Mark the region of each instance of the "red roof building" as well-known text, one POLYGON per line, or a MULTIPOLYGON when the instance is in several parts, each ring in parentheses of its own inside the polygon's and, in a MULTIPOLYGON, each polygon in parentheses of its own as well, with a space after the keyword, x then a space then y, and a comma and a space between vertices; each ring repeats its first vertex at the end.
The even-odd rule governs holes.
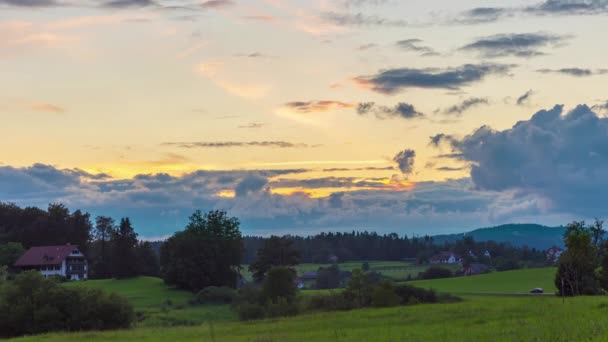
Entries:
POLYGON ((88 264, 85 257, 76 245, 66 245, 33 247, 28 250, 15 262, 15 266, 24 270, 38 270, 44 277, 55 276, 61 276, 71 280, 88 279, 88 264))

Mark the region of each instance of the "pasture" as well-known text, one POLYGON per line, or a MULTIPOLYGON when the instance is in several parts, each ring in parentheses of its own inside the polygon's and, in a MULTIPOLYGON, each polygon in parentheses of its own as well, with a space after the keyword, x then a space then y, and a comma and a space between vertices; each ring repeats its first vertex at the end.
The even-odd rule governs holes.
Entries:
POLYGON ((423 305, 376 309, 366 309, 347 312, 332 312, 302 315, 297 317, 248 322, 211 322, 191 327, 151 328, 120 331, 85 333, 62 333, 22 338, 18 341, 46 341, 50 342, 71 340, 104 341, 112 340, 125 341, 261 341, 425 341, 433 340, 472 341, 604 341, 608 336, 608 297, 582 297, 567 300, 563 305, 560 298, 552 296, 473 296, 460 303, 423 305))

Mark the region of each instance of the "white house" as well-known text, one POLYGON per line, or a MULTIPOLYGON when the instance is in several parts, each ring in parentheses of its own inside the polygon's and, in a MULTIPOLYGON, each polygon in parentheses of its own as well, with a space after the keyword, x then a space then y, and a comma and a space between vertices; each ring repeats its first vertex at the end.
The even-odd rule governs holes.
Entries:
POLYGON ((88 278, 88 263, 85 257, 76 245, 66 245, 54 246, 32 247, 16 261, 15 266, 25 270, 38 270, 44 277, 55 276, 61 276, 71 280, 80 280, 88 278))
POLYGON ((462 258, 457 254, 452 252, 440 252, 429 259, 430 263, 433 264, 455 264, 461 262, 462 258))

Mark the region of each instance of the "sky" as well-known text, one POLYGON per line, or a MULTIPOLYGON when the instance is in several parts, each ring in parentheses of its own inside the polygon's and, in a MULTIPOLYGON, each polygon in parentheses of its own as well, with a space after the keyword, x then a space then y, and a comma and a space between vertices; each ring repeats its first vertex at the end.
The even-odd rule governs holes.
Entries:
POLYGON ((98 215, 130 216, 141 237, 160 238, 182 229, 193 210, 222 209, 239 218, 244 234, 312 234, 324 231, 365 230, 413 235, 450 233, 507 223, 565 224, 570 221, 608 216, 602 195, 608 191, 608 63, 604 32, 608 32, 608 0, 417 1, 371 0, 0 0, 0 201, 42 207, 57 202, 98 215))

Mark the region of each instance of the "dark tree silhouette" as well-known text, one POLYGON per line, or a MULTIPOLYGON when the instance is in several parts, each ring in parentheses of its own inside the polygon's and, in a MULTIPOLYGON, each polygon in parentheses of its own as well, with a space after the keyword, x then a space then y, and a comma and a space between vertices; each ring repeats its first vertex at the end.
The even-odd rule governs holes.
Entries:
POLYGON ((300 253, 293 248, 293 241, 286 237, 271 236, 269 239, 265 240, 263 246, 258 250, 256 260, 249 266, 249 270, 253 273, 254 280, 259 281, 263 280, 267 273, 272 267, 281 266, 292 267, 298 265, 300 257, 300 253))

